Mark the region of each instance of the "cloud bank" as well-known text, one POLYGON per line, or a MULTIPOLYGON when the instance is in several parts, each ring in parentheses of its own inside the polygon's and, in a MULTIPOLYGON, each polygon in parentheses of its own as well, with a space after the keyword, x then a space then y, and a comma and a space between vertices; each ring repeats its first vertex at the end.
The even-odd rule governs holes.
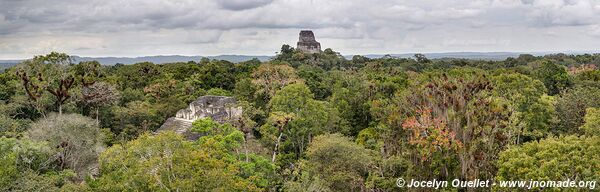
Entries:
POLYGON ((598 50, 600 43, 600 0, 422 0, 418 1, 396 0, 167 0, 63 0, 59 1, 39 0, 0 0, 0 59, 15 59, 26 58, 51 51, 60 51, 83 56, 128 56, 181 54, 186 55, 257 54, 273 55, 283 43, 294 45, 300 29, 312 29, 324 47, 330 47, 345 54, 467 51, 537 51, 598 50))

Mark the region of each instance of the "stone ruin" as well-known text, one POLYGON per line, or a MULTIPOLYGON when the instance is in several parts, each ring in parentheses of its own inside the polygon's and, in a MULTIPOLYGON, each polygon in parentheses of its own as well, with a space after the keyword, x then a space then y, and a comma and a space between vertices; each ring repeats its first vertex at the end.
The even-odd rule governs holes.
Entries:
POLYGON ((202 96, 195 101, 191 102, 187 108, 179 110, 174 117, 169 118, 165 122, 156 132, 165 131, 174 131, 185 136, 187 139, 196 140, 201 134, 191 132, 192 123, 199 119, 206 118, 210 118, 219 123, 225 123, 233 121, 242 116, 242 107, 237 106, 237 102, 233 97, 219 96, 202 96))
POLYGON ((315 40, 315 37, 313 32, 309 30, 302 30, 299 35, 299 40, 297 44, 297 49, 307 53, 320 53, 321 51, 321 47, 320 43, 315 40))

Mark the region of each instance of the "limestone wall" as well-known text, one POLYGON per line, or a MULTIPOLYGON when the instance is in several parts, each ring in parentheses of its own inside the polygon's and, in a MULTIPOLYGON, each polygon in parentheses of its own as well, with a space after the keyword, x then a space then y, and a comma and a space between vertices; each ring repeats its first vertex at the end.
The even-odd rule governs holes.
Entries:
POLYGON ((304 30, 300 32, 299 36, 299 40, 297 44, 297 49, 308 53, 317 53, 321 52, 321 47, 320 43, 315 40, 314 33, 308 30, 304 30))
POLYGON ((188 107, 180 110, 176 113, 175 117, 169 118, 157 131, 171 130, 184 135, 189 139, 195 139, 200 136, 189 131, 192 125, 192 122, 202 118, 212 118, 215 122, 224 123, 233 121, 241 116, 243 111, 242 107, 237 106, 237 102, 233 97, 217 96, 202 96, 195 101, 190 103, 188 107))

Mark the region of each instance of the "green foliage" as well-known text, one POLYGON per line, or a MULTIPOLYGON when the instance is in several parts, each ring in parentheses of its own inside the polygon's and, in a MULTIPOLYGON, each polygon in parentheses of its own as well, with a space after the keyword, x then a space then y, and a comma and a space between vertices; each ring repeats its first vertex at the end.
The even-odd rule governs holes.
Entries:
POLYGON ((288 45, 283 45, 280 53, 272 60, 279 62, 284 62, 288 63, 293 67, 298 67, 302 65, 309 65, 320 68, 326 70, 339 69, 344 67, 351 66, 350 64, 340 53, 336 52, 329 48, 320 53, 306 53, 302 51, 293 48, 288 45))
POLYGON ((61 115, 55 114, 50 114, 47 118, 33 123, 28 131, 28 135, 32 140, 40 142, 47 142, 48 145, 56 149, 55 154, 58 170, 71 169, 75 171, 80 179, 94 173, 90 171, 95 163, 98 156, 103 150, 103 142, 101 133, 95 121, 87 117, 76 114, 65 114, 61 115))
POLYGON ((584 123, 584 117, 586 113, 585 109, 592 107, 596 108, 600 106, 600 89, 598 88, 587 87, 587 88, 582 87, 578 87, 573 89, 570 89, 562 93, 558 96, 556 106, 556 110, 558 114, 559 122, 556 132, 561 133, 573 134, 574 133, 580 133, 579 127, 581 127, 584 123))
POLYGON ((239 175, 253 183, 258 187, 264 189, 275 189, 277 184, 279 184, 280 180, 279 176, 276 173, 276 166, 270 161, 266 158, 262 156, 254 154, 248 154, 248 161, 239 161, 240 171, 239 175))
POLYGON ((396 92, 402 90, 408 86, 408 77, 406 73, 404 73, 402 69, 397 67, 385 67, 378 63, 372 63, 363 69, 362 73, 365 77, 367 81, 365 86, 368 86, 367 90, 365 90, 368 95, 373 98, 389 98, 393 96, 396 92))
POLYGON ((510 109, 512 114, 511 123, 515 130, 518 130, 519 138, 517 138, 517 144, 521 142, 545 137, 548 133, 549 129, 556 121, 553 97, 545 96, 546 90, 542 82, 521 74, 515 73, 510 74, 502 74, 493 78, 494 87, 494 93, 498 96, 505 98, 510 101, 511 106, 510 109))
POLYGON ((140 100, 144 100, 145 95, 143 91, 144 90, 129 88, 125 88, 127 89, 122 90, 121 97, 122 95, 120 105, 125 104, 134 101, 140 100))
POLYGON ((236 82, 235 88, 233 91, 234 96, 239 100, 243 100, 249 102, 254 102, 262 104, 265 104, 269 101, 265 101, 261 99, 257 99, 255 92, 257 91, 257 87, 252 83, 252 79, 250 78, 243 78, 236 82))
POLYGON ((17 89, 19 85, 18 79, 16 75, 13 71, 15 69, 0 73, 0 101, 5 101, 9 100, 12 96, 16 94, 17 89))
POLYGON ((493 178, 495 160, 499 151, 503 150, 512 138, 510 133, 515 133, 507 127, 510 114, 508 110, 508 101, 503 98, 493 96, 492 92, 494 88, 483 71, 468 69, 456 69, 447 71, 447 73, 434 73, 421 76, 412 87, 399 94, 387 105, 389 109, 382 109, 382 113, 384 125, 378 130, 378 134, 384 142, 384 149, 389 155, 404 154, 406 149, 410 149, 411 160, 416 169, 431 175, 420 174, 419 177, 428 179, 435 178, 441 179, 448 178, 493 178))
POLYGON ((123 146, 116 145, 108 149, 100 158, 100 171, 102 176, 90 182, 90 186, 97 191, 121 191, 125 190, 140 191, 189 191, 198 190, 202 191, 211 190, 241 191, 245 186, 249 190, 256 189, 255 187, 235 176, 238 171, 226 162, 216 156, 221 151, 212 151, 196 146, 191 142, 186 141, 180 136, 174 133, 164 133, 154 136, 145 134, 123 146))
POLYGON ((327 77, 324 70, 320 68, 313 66, 307 65, 303 65, 299 67, 297 72, 299 77, 305 80, 306 85, 310 88, 311 92, 315 94, 315 99, 322 100, 328 97, 331 93, 330 87, 328 86, 325 78, 327 77))
POLYGON ((20 137, 22 132, 25 131, 29 122, 25 120, 21 119, 17 119, 11 118, 5 115, 0 115, 0 137, 20 137))
POLYGON ((27 171, 23 172, 22 176, 15 181, 14 188, 10 189, 13 191, 69 191, 62 187, 72 185, 71 179, 75 178, 75 173, 66 169, 65 171, 55 172, 50 172, 43 174, 38 174, 32 171, 27 171))
POLYGON ((586 108, 586 113, 584 117, 584 121, 585 123, 579 128, 582 129, 585 134, 589 135, 593 135, 600 136, 600 108, 586 108))
POLYGON ((190 76, 189 79, 194 86, 202 88, 202 89, 219 88, 227 90, 231 90, 234 88, 236 80, 235 77, 235 65, 230 62, 221 60, 221 61, 213 60, 209 62, 201 64, 200 71, 190 76))
POLYGON ((379 136, 374 128, 368 128, 361 130, 357 136, 356 140, 357 144, 358 144, 368 149, 376 150, 377 149, 381 147, 381 143, 376 139, 380 137, 379 136))
POLYGON ((173 74, 172 78, 179 81, 182 81, 201 71, 202 70, 202 66, 193 62, 191 62, 185 63, 181 62, 179 63, 169 63, 160 65, 161 69, 161 73, 162 72, 170 74, 173 74))
POLYGON ((14 180, 14 178, 17 178, 19 173, 17 167, 16 163, 17 155, 13 150, 13 148, 16 144, 16 139, 10 139, 3 137, 0 140, 0 164, 2 164, 2 167, 0 167, 0 190, 7 190, 14 180))
POLYGON ((274 185, 278 183, 278 177, 275 173, 276 166, 264 157, 252 153, 248 153, 247 148, 244 155, 239 153, 239 152, 243 144, 246 149, 246 139, 243 133, 228 123, 220 124, 210 119, 201 119, 193 122, 192 130, 202 134, 203 136, 198 139, 197 143, 213 152, 220 151, 219 157, 239 167, 239 176, 251 182, 260 188, 273 188, 274 185))
POLYGON ((213 89, 209 89, 206 93, 206 95, 210 95, 223 96, 229 96, 233 95, 228 91, 220 88, 211 88, 213 89))
POLYGON ((158 110, 159 106, 152 105, 148 102, 140 101, 132 101, 134 102, 127 103, 125 107, 114 106, 112 110, 113 120, 108 121, 109 125, 107 125, 113 129, 111 130, 122 138, 126 139, 130 139, 135 137, 140 134, 146 131, 156 130, 160 125, 160 124, 165 118, 160 116, 158 110))
POLYGON ((310 102, 315 102, 313 94, 307 86, 303 84, 292 84, 282 88, 281 90, 277 92, 275 96, 270 100, 270 106, 272 111, 280 111, 292 113, 299 113, 303 110, 312 110, 306 107, 310 102))
POLYGON ((315 189, 315 191, 357 191, 365 188, 365 182, 370 171, 374 169, 375 163, 374 152, 367 149, 352 142, 349 138, 336 134, 326 134, 315 137, 306 152, 306 160, 300 164, 297 173, 298 180, 291 182, 285 184, 288 191, 305 191, 305 189, 315 189))
POLYGON ((280 53, 276 56, 276 60, 287 60, 291 59, 291 58, 293 54, 295 49, 289 45, 285 44, 283 45, 282 45, 280 53))
POLYGON ((2 161, 7 163, 3 164, 18 170, 21 171, 25 171, 26 169, 30 169, 38 171, 47 171, 52 169, 54 165, 52 160, 49 160, 54 152, 53 149, 44 143, 36 142, 25 139, 19 140, 12 138, 7 138, 4 137, 0 138, 2 157, 2 161))
POLYGON ((193 123, 191 130, 207 136, 199 137, 198 142, 202 144, 213 143, 219 143, 218 147, 227 151, 232 152, 237 149, 241 146, 244 139, 244 134, 231 125, 229 124, 220 124, 208 118, 209 119, 200 119, 193 123))
POLYGON ((128 88, 139 89, 147 86, 156 79, 161 77, 161 73, 160 66, 147 62, 130 65, 116 65, 110 68, 108 72, 109 74, 113 74, 114 81, 118 84, 121 90, 128 88))
POLYGON ((285 64, 271 64, 267 63, 262 65, 255 70, 252 74, 252 82, 257 89, 256 94, 261 95, 263 99, 268 100, 275 95, 276 92, 283 87, 290 84, 301 82, 301 81, 296 74, 295 69, 285 64))
POLYGON ((526 110, 529 106, 547 92, 542 82, 521 74, 515 73, 510 74, 502 74, 493 78, 493 82, 495 87, 494 91, 501 96, 506 98, 515 103, 517 110, 522 111, 526 110))
POLYGON ((0 137, 0 162, 2 166, 0 166, 0 191, 58 191, 60 187, 70 182, 75 178, 76 174, 70 170, 56 171, 57 166, 54 155, 56 151, 43 142, 35 142, 28 140, 19 140, 12 138, 0 137))
POLYGON ((530 107, 523 118, 526 123, 525 128, 523 134, 531 137, 537 139, 543 138, 549 134, 556 134, 556 132, 551 132, 551 128, 556 126, 558 122, 557 112, 555 107, 557 102, 555 96, 542 95, 540 99, 530 107))
POLYGON ((395 180, 400 177, 424 180, 479 179, 551 179, 576 178, 597 179, 598 162, 591 155, 597 154, 600 99, 599 73, 595 66, 600 62, 600 54, 571 55, 553 54, 544 56, 522 55, 501 61, 458 59, 429 59, 419 53, 413 58, 400 58, 388 55, 375 59, 357 55, 348 60, 330 48, 310 55, 285 44, 272 60, 264 63, 256 59, 238 63, 203 58, 198 62, 155 64, 147 62, 128 65, 102 66, 96 61, 73 63, 68 54, 56 53, 34 57, 0 74, 0 180, 0 191, 396 191, 395 180), (151 134, 169 117, 202 95, 234 96, 243 111, 241 117, 234 119, 228 124, 217 123, 210 119, 203 119, 193 123, 191 130, 200 134, 199 140, 189 141, 172 132, 151 134), (55 115, 52 111, 83 114, 97 120, 73 114, 55 115), (98 158, 104 144, 112 146, 98 158))
POLYGON ((77 81, 79 81, 84 87, 90 85, 94 84, 97 81, 102 77, 106 75, 105 69, 103 68, 99 62, 95 61, 85 61, 77 64, 71 67, 74 75, 78 78, 77 81))
POLYGON ((147 190, 154 191, 216 191, 259 191, 261 187, 268 187, 268 176, 275 168, 264 159, 253 155, 250 162, 240 163, 231 151, 239 145, 241 133, 228 125, 219 125, 209 120, 203 120, 194 124, 194 130, 201 130, 210 127, 215 129, 205 132, 206 136, 201 137, 197 142, 185 141, 181 136, 169 131, 154 136, 147 134, 141 135, 138 139, 128 142, 124 146, 116 145, 108 149, 100 158, 100 169, 102 176, 95 180, 91 181, 90 186, 97 191, 147 190))
POLYGON ((102 69, 98 62, 83 62, 77 65, 73 65, 71 57, 66 54, 53 52, 47 55, 39 55, 18 65, 18 69, 15 74, 21 79, 22 87, 32 104, 42 115, 46 113, 47 104, 43 101, 45 97, 50 97, 54 104, 55 110, 62 115, 63 106, 69 103, 74 96, 73 90, 79 85, 85 87, 94 84, 102 74, 102 69))
POLYGON ((600 137, 589 137, 565 136, 567 137, 549 138, 543 140, 526 143, 521 146, 514 146, 500 153, 500 157, 497 162, 499 167, 496 180, 532 180, 563 181, 568 179, 572 181, 597 181, 600 177, 600 159, 597 158, 600 153, 600 137))
POLYGON ((359 55, 354 55, 351 60, 351 66, 354 67, 364 67, 365 63, 370 61, 371 59, 367 57, 359 55))
POLYGON ((252 72, 258 68, 262 63, 259 59, 255 58, 253 58, 253 59, 235 64, 236 70, 235 69, 236 75, 236 80, 242 79, 245 78, 250 77, 252 72))
MULTIPOLYGON (((269 121, 261 127, 259 131, 265 136, 268 146, 277 145, 278 139, 280 134, 285 137, 285 141, 282 145, 284 149, 289 148, 284 153, 294 156, 293 161, 301 155, 313 136, 334 130, 336 125, 333 121, 338 120, 331 116, 337 114, 325 102, 314 100, 313 95, 305 84, 291 84, 278 91, 276 95, 270 101, 271 112, 269 121), (278 113, 289 114, 293 116, 290 120, 282 124, 278 117, 278 113)), ((292 163, 285 160, 281 164, 287 164, 292 163)))
POLYGON ((366 184, 367 188, 375 190, 388 191, 393 191, 398 189, 396 184, 396 180, 400 177, 404 177, 423 174, 418 172, 416 173, 411 173, 414 169, 410 161, 404 157, 396 155, 392 155, 384 158, 376 157, 376 170, 370 172, 366 184))
POLYGON ((540 66, 534 70, 534 76, 544 83, 545 87, 547 88, 550 95, 554 95, 557 94, 571 86, 572 82, 565 68, 554 63, 550 61, 542 61, 540 66))
POLYGON ((364 82, 369 82, 358 74, 350 72, 335 71, 330 74, 332 78, 332 94, 329 98, 332 107, 336 108, 339 113, 339 115, 343 120, 349 124, 349 128, 340 132, 346 135, 354 136, 362 129, 366 128, 371 120, 370 107, 369 102, 371 99, 368 93, 368 85, 364 82))
POLYGON ((425 55, 418 53, 420 54, 415 54, 414 56, 417 62, 420 63, 429 63, 432 61, 427 58, 426 57, 425 55))
POLYGON ((587 87, 585 86, 591 87, 600 88, 600 70, 587 70, 589 71, 584 71, 578 74, 576 74, 575 79, 575 84, 576 86, 580 86, 587 87))

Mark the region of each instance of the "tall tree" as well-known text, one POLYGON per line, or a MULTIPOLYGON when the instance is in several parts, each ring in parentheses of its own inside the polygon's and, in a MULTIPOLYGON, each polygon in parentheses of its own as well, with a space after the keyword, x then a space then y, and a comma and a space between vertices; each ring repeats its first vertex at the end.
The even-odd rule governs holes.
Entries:
POLYGON ((55 159, 55 148, 48 146, 46 141, 41 142, 37 142, 26 139, 20 139, 0 137, 0 162, 2 166, 0 166, 0 191, 59 191, 60 188, 70 184, 76 175, 70 170, 57 170, 55 159))
POLYGON ((109 106, 115 104, 120 98, 118 90, 112 85, 107 83, 101 82, 97 82, 93 84, 82 88, 82 98, 84 103, 89 106, 95 108, 95 116, 96 122, 99 126, 99 108, 103 106, 109 106))
POLYGON ((239 167, 233 164, 228 153, 220 145, 229 143, 210 142, 199 145, 193 142, 187 141, 172 131, 155 135, 145 134, 134 140, 121 145, 115 145, 102 154, 99 160, 101 176, 95 180, 91 181, 90 186, 97 191, 218 191, 259 191, 256 185, 239 176, 239 167))
POLYGON ((517 136, 516 143, 518 144, 529 140, 543 138, 548 134, 549 130, 557 121, 554 106, 554 99, 550 96, 545 95, 546 89, 541 81, 517 73, 503 74, 496 76, 491 79, 494 86, 493 94, 505 98, 509 101, 510 107, 507 109, 511 111, 510 125, 517 131, 517 136))
POLYGON ((105 71, 101 64, 97 61, 84 61, 72 66, 72 69, 73 73, 77 78, 76 80, 80 82, 81 87, 85 87, 93 85, 95 83, 101 78, 105 75, 105 71))
POLYGON ((586 109, 591 107, 596 108, 600 107, 600 89, 591 87, 579 87, 567 90, 557 97, 556 109, 558 114, 559 123, 555 131, 557 133, 567 133, 565 134, 581 133, 581 129, 577 129, 584 124, 584 117, 586 114, 586 109))
POLYGON ((339 134, 324 134, 316 137, 307 150, 306 155, 306 160, 302 161, 297 169, 299 170, 294 181, 286 183, 286 190, 293 191, 367 191, 366 181, 370 171, 374 170, 375 162, 374 152, 354 143, 350 139, 339 134))
POLYGON ((272 152, 272 157, 270 161, 275 162, 277 156, 280 150, 280 146, 285 132, 287 128, 288 123, 294 118, 294 114, 291 114, 279 112, 274 112, 270 114, 270 115, 266 124, 262 126, 259 131, 263 134, 265 138, 271 140, 268 142, 272 141, 274 146, 272 152))
POLYGON ((270 137, 278 140, 269 140, 269 146, 276 145, 281 141, 281 137, 287 141, 281 145, 285 145, 289 150, 285 152, 290 159, 284 160, 284 162, 288 160, 294 160, 300 157, 314 136, 335 129, 336 124, 332 122, 335 112, 331 112, 331 109, 326 102, 318 101, 314 100, 314 97, 307 86, 303 84, 291 84, 278 91, 276 95, 271 99, 270 103, 271 111, 270 118, 276 121, 274 124, 268 123, 261 127, 261 132, 267 135, 278 132, 279 136, 270 137), (294 118, 287 118, 290 114, 294 118), (276 129, 281 131, 271 131, 276 129), (278 123, 284 121, 287 123, 278 123))
POLYGON ((556 64, 550 61, 542 61, 539 67, 534 70, 534 76, 544 83, 545 87, 547 88, 550 95, 554 95, 557 94, 571 86, 572 84, 570 77, 564 67, 556 64))
POLYGON ((254 107, 251 103, 244 101, 239 101, 237 106, 242 107, 243 111, 241 115, 233 124, 239 130, 244 133, 244 149, 246 156, 246 161, 248 161, 249 154, 248 147, 248 142, 250 139, 254 139, 254 133, 257 129, 258 124, 255 119, 265 115, 263 111, 254 107))
MULTIPOLYGON (((62 114, 62 110, 63 105, 71 96, 70 91, 75 82, 75 77, 70 71, 70 65, 72 65, 72 59, 66 54, 62 53, 52 52, 51 54, 36 56, 32 59, 22 63, 17 73, 28 96, 36 104, 42 97, 44 92, 47 92, 54 96, 54 101, 59 113, 62 114)), ((43 113, 41 105, 36 107, 43 113)))
POLYGON ((413 153, 413 163, 420 166, 424 171, 433 169, 440 170, 435 172, 426 172, 433 175, 419 175, 426 178, 454 178, 458 177, 467 179, 482 178, 491 178, 495 172, 495 161, 498 152, 502 150, 509 143, 511 130, 507 129, 507 121, 510 115, 507 109, 507 100, 492 95, 493 86, 482 72, 478 70, 455 69, 442 74, 436 73, 421 76, 414 85, 395 97, 389 106, 388 116, 384 121, 386 125, 380 133, 386 143, 383 150, 397 153, 409 149, 414 152, 422 149, 418 146, 447 146, 443 150, 445 155, 441 157, 435 155, 430 158, 422 158, 422 153, 413 153), (400 127, 413 132, 413 134, 388 130, 396 130, 400 127), (408 140, 410 145, 403 148, 403 139, 408 140), (458 163, 458 169, 452 169, 452 162, 458 163), (457 158, 449 162, 448 158, 457 158), (405 134, 409 138, 403 138, 405 134))
POLYGON ((585 134, 589 135, 593 135, 600 136, 600 108, 587 108, 586 111, 584 118, 585 123, 579 128, 582 129, 585 134))
POLYGON ((202 64, 199 72, 189 77, 189 79, 194 85, 204 89, 219 88, 227 90, 231 90, 234 88, 236 81, 236 69, 234 64, 228 61, 220 60, 213 60, 209 62, 202 64))
POLYGON ((48 118, 42 119, 32 124, 28 131, 28 135, 32 140, 40 142, 48 142, 49 146, 56 149, 55 157, 58 165, 58 170, 71 169, 75 171, 78 175, 79 179, 83 179, 88 176, 96 174, 92 171, 98 156, 103 150, 102 136, 100 131, 94 120, 87 117, 76 114, 68 114, 62 115, 50 114, 48 118))
POLYGON ((257 94, 261 95, 266 100, 270 100, 275 94, 278 90, 290 84, 302 82, 302 81, 296 74, 295 69, 285 64, 276 64, 268 63, 262 65, 255 70, 252 74, 253 79, 252 83, 258 87, 257 94))
MULTIPOLYGON (((565 136, 567 137, 549 138, 536 142, 532 142, 526 143, 521 146, 514 146, 500 153, 498 161, 499 169, 495 179, 499 181, 516 181, 521 180, 528 181, 532 180, 561 181, 594 181, 600 178, 600 160, 597 155, 600 154, 600 137, 589 137, 565 136)), ((588 190, 591 188, 580 188, 574 191, 581 190, 588 190)), ((533 188, 533 190, 545 190, 547 189, 533 188)))

